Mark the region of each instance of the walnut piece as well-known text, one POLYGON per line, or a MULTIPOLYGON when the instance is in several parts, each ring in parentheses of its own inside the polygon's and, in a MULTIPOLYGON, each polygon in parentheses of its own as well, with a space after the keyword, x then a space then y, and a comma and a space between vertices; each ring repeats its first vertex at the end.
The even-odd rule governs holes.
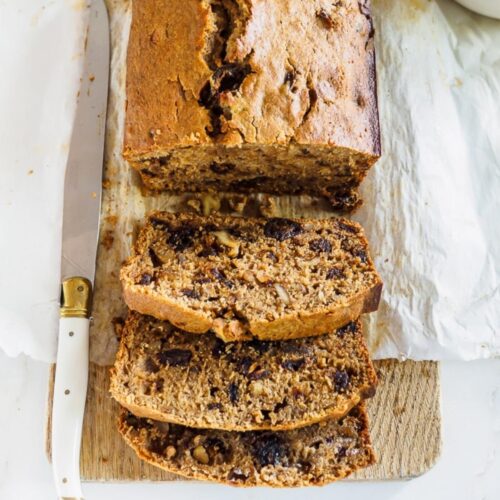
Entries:
POLYGON ((214 211, 219 211, 221 206, 220 198, 213 196, 209 194, 204 194, 202 197, 202 201, 203 215, 208 216, 214 211))
POLYGON ((274 286, 277 292, 279 297, 282 301, 283 303, 288 304, 290 303, 290 298, 286 290, 282 285, 275 283, 274 286))
POLYGON ((230 248, 227 254, 231 257, 234 257, 238 256, 240 246, 238 241, 233 238, 225 231, 215 231, 213 234, 217 237, 218 241, 223 245, 230 248))
POLYGON ((209 456, 206 450, 203 446, 199 445, 197 446, 196 446, 192 452, 192 456, 199 462, 205 465, 209 463, 209 456))

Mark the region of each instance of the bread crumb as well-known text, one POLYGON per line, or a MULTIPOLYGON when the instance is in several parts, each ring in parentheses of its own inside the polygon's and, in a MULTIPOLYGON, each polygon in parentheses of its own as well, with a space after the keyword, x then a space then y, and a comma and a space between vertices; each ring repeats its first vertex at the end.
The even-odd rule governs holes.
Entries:
POLYGON ((124 319, 120 317, 114 317, 111 321, 116 337, 119 340, 121 338, 123 331, 124 323, 124 319))
POLYGON ((103 237, 101 241, 101 245, 107 250, 109 251, 113 245, 114 241, 114 231, 109 229, 104 232, 104 233, 103 237))
POLYGON ((118 217, 115 215, 109 215, 104 218, 107 223, 114 228, 116 227, 118 221, 118 217))

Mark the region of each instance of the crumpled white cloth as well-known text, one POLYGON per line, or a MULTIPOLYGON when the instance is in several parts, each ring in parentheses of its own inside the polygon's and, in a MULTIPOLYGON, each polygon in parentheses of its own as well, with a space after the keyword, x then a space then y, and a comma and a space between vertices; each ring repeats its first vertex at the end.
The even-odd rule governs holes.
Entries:
MULTIPOLYGON (((368 318, 368 339, 374 356, 419 359, 472 359, 500 355, 500 105, 500 22, 477 16, 446 0, 374 0, 380 113, 383 137, 383 157, 363 184, 364 207, 356 217, 365 226, 376 262, 385 284, 380 311, 368 318)), ((9 44, 0 43, 0 66, 5 77, 0 80, 0 138, 3 148, 0 190, 0 316, 0 347, 12 356, 22 351, 38 359, 54 360, 57 330, 63 176, 79 80, 83 34, 86 20, 82 2, 59 1, 42 7, 43 3, 25 0, 21 6, 0 4, 0 37, 9 44)))

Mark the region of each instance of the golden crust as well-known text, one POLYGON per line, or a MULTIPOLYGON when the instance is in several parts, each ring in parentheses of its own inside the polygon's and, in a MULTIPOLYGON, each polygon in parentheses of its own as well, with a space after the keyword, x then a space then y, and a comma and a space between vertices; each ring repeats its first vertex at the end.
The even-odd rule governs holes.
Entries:
MULTIPOLYGON (((287 431, 306 427, 327 420, 337 420, 341 418, 362 401, 361 397, 355 397, 346 406, 329 411, 324 411, 322 414, 307 420, 294 422, 287 425, 285 424, 273 426, 274 425, 263 425, 253 429, 246 427, 235 427, 227 430, 238 432, 247 432, 250 430, 258 430, 287 431)), ((179 419, 177 415, 172 415, 166 414, 156 409, 148 408, 138 404, 130 403, 114 393, 112 397, 122 406, 138 417, 151 419, 190 427, 194 427, 192 423, 187 419, 183 420, 179 419)), ((212 427, 204 426, 204 427, 199 426, 196 428, 205 429, 215 429, 212 427)))
MULTIPOLYGON (((327 331, 341 327, 352 321, 356 320, 361 314, 372 312, 377 310, 383 283, 380 281, 368 290, 355 296, 345 305, 340 306, 334 305, 326 308, 322 311, 313 313, 306 311, 298 313, 293 313, 286 317, 271 321, 258 321, 250 322, 247 327, 241 323, 236 331, 251 332, 251 335, 263 340, 292 339, 311 336, 320 335, 327 331)), ((231 331, 218 329, 217 325, 212 325, 212 330, 221 338, 226 341, 242 340, 242 338, 232 338, 231 331)))
POLYGON ((210 73, 200 54, 203 44, 203 34, 207 13, 201 2, 197 0, 180 1, 154 0, 133 1, 133 18, 128 49, 127 68, 127 105, 124 147, 124 155, 128 157, 158 150, 165 142, 180 146, 193 144, 193 137, 205 135, 205 127, 208 122, 207 111, 197 103, 199 90, 210 73), (182 48, 178 45, 182 39, 182 48))
POLYGON ((259 321, 245 322, 235 319, 228 322, 213 318, 201 311, 190 309, 167 297, 147 293, 142 286, 127 285, 123 286, 123 297, 129 308, 142 314, 149 315, 159 319, 169 321, 177 327, 192 333, 202 334, 211 331, 215 332, 218 337, 227 342, 250 340, 255 337, 262 340, 277 340, 292 339, 323 334, 326 330, 338 328, 356 319, 362 314, 372 312, 377 310, 382 288, 381 280, 371 288, 353 298, 347 305, 340 306, 333 304, 321 311, 313 313, 305 311, 300 313, 292 313, 286 317, 270 321, 263 320, 259 321))
POLYGON ((129 308, 142 314, 149 315, 163 320, 167 320, 179 328, 187 331, 191 333, 206 333, 213 326, 213 321, 207 314, 187 308, 177 302, 166 297, 151 296, 144 288, 123 286, 123 297, 125 302, 129 308))
POLYGON ((210 45, 214 27, 213 12, 208 1, 192 0, 141 0, 133 3, 133 17, 127 58, 127 107, 124 146, 124 156, 131 160, 160 156, 171 149, 191 146, 221 144, 228 147, 246 144, 298 144, 338 146, 365 153, 369 164, 380 154, 380 148, 372 25, 368 1, 361 8, 356 0, 348 0, 326 13, 321 0, 273 0, 237 0, 230 2, 238 12, 236 25, 228 37, 223 64, 250 64, 251 70, 237 90, 222 93, 222 105, 231 109, 231 118, 224 117, 223 133, 214 139, 206 132, 211 128, 210 112, 199 103, 201 90, 213 73, 204 56, 211 49, 210 45))

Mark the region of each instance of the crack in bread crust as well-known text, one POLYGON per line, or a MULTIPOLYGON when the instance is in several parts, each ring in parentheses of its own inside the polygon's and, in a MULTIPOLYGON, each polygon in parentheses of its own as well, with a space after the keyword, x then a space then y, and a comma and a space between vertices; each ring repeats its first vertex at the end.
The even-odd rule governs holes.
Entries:
POLYGON ((237 38, 238 33, 244 32, 248 17, 244 4, 234 0, 209 0, 207 7, 209 14, 207 21, 207 28, 205 36, 205 47, 203 56, 212 73, 200 91, 199 104, 207 109, 209 113, 211 126, 206 128, 207 135, 214 138, 227 132, 226 122, 231 120, 232 114, 230 101, 223 105, 230 95, 238 91, 247 75, 252 72, 249 62, 251 53, 241 61, 228 61, 228 49, 232 38, 237 38))

